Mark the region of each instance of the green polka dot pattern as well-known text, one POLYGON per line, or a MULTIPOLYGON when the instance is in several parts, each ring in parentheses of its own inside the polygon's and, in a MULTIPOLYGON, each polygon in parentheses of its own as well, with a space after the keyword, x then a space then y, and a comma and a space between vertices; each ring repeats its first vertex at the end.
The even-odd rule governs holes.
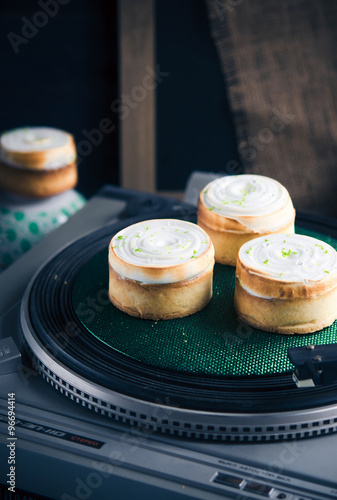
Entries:
POLYGON ((12 242, 15 241, 17 236, 15 231, 12 229, 7 229, 6 232, 6 237, 8 242, 12 242))
POLYGON ((38 234, 39 232, 39 227, 37 223, 35 222, 33 222, 29 224, 29 231, 33 234, 38 234))
MULTIPOLYGON (((287 348, 312 344, 337 343, 337 321, 331 326, 313 334, 291 336, 268 333, 250 327, 239 321, 233 309, 234 281, 235 271, 233 267, 216 264, 214 271, 214 291, 212 300, 204 310, 189 317, 166 321, 153 321, 134 318, 120 311, 111 304, 107 298, 108 276, 107 250, 103 250, 88 262, 77 275, 73 288, 73 304, 79 319, 88 331, 101 341, 115 350, 139 362, 179 372, 225 376, 251 376, 276 374, 289 372, 292 368, 287 356, 287 348)), ((316 233, 298 229, 298 233, 310 235, 326 241, 337 249, 337 241, 316 233)))
POLYGON ((14 212, 14 217, 16 221, 20 221, 23 220, 25 216, 23 212, 14 212))
POLYGON ((51 208, 43 210, 43 201, 37 203, 36 208, 32 207, 31 203, 27 203, 27 211, 21 204, 19 210, 12 206, 8 207, 2 206, 0 200, 0 270, 5 268, 12 264, 16 259, 29 250, 48 233, 67 221, 70 216, 71 216, 84 206, 85 202, 84 198, 78 193, 74 191, 67 202, 58 207, 55 199, 51 208))

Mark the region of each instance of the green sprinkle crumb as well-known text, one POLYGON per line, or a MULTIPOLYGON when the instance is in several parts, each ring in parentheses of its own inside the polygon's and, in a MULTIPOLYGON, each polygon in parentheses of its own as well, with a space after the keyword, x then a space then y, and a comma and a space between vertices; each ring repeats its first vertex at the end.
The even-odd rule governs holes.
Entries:
POLYGON ((143 251, 139 248, 137 248, 136 247, 135 252, 141 252, 143 251))
POLYGON ((209 211, 211 211, 215 209, 215 206, 208 208, 209 211))
POLYGON ((290 248, 287 252, 284 247, 281 252, 282 256, 282 257, 287 258, 285 257, 290 257, 291 255, 295 255, 298 253, 294 251, 290 251, 292 250, 290 248))
POLYGON ((330 272, 328 270, 324 270, 324 272, 329 274, 330 272))
POLYGON ((267 259, 262 263, 265 265, 269 265, 269 259, 267 259))
POLYGON ((125 236, 119 235, 117 238, 120 240, 122 240, 124 237, 125 236))
POLYGON ((249 249, 245 251, 245 253, 250 255, 252 250, 252 247, 249 247, 249 249))

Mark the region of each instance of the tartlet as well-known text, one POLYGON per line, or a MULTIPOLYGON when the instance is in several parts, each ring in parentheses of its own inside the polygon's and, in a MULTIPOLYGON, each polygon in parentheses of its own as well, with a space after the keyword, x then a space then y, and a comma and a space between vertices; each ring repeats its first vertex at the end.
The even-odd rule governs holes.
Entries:
POLYGON ((244 175, 221 177, 210 182, 200 193, 198 205, 198 225, 204 229, 212 240, 214 245, 216 262, 235 266, 238 252, 242 244, 254 238, 275 233, 289 234, 294 232, 295 211, 289 194, 285 187, 275 180, 264 176, 244 174, 244 175))
POLYGON ((214 261, 214 249, 211 241, 203 230, 195 224, 189 222, 173 219, 156 219, 142 222, 129 226, 116 234, 112 239, 109 246, 109 296, 111 301, 116 307, 130 315, 146 319, 168 319, 179 318, 192 314, 204 308, 209 302, 212 296, 212 284, 214 261))
POLYGON ((332 324, 337 317, 337 251, 326 243, 314 238, 297 234, 289 235, 274 235, 255 239, 243 245, 240 249, 237 260, 234 305, 236 312, 243 321, 253 326, 266 331, 288 334, 300 334, 314 332, 332 324))
POLYGON ((77 181, 76 146, 72 135, 62 130, 45 127, 29 127, 16 129, 3 133, 0 137, 0 188, 21 196, 37 198, 52 196, 72 188, 76 185, 77 181))

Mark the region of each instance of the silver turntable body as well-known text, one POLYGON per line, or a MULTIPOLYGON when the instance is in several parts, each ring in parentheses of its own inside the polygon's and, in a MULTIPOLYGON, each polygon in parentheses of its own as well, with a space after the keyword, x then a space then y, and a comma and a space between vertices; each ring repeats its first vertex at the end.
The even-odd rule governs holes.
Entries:
MULTIPOLYGON (((21 301, 29 281, 43 263, 70 242, 94 229, 124 216, 129 206, 134 215, 158 210, 169 202, 174 210, 178 202, 168 201, 142 193, 135 193, 108 186, 91 199, 81 211, 76 214, 65 224, 49 235, 0 275, 0 481, 2 498, 11 498, 8 493, 15 490, 18 498, 46 498, 66 500, 109 499, 198 499, 241 499, 320 500, 337 498, 337 435, 334 431, 329 434, 305 439, 276 442, 227 442, 185 438, 172 435, 163 435, 148 427, 131 426, 125 423, 122 416, 115 420, 94 410, 96 405, 85 404, 80 394, 65 398, 57 381, 47 369, 43 379, 25 359, 19 347, 20 315, 21 301)), ((169 418, 177 410, 167 402, 158 400, 156 412, 169 418)), ((278 420, 284 419, 281 412, 278 420)))

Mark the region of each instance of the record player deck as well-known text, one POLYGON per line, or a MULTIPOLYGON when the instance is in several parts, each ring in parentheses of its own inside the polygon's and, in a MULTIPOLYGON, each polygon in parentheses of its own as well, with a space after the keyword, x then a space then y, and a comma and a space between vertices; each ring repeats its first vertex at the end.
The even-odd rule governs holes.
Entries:
MULTIPOLYGON (((179 320, 156 322, 132 318, 114 308, 107 297, 107 245, 113 234, 133 222, 153 218, 182 218, 193 221, 196 215, 195 207, 173 200, 106 186, 63 226, 49 235, 0 276, 0 479, 2 498, 9 498, 12 490, 20 498, 77 499, 116 498, 161 499, 196 498, 319 500, 337 498, 337 393, 336 360, 337 329, 335 325, 309 336, 284 337, 254 330, 237 321, 231 306, 233 269, 221 266, 215 269, 214 283, 216 299, 201 313, 179 320)), ((297 219, 298 230, 337 245, 337 225, 334 221, 299 215, 297 219)))

